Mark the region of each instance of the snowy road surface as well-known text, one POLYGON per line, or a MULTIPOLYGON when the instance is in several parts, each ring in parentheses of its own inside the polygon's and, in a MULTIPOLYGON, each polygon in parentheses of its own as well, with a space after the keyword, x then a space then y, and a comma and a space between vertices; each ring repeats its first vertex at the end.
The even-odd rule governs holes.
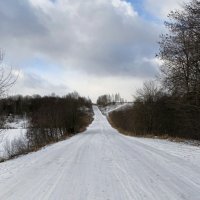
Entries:
POLYGON ((164 144, 164 149, 161 142, 156 141, 155 147, 152 140, 149 141, 138 138, 133 138, 121 135, 110 126, 106 119, 100 112, 97 107, 94 107, 95 115, 95 119, 86 132, 77 135, 69 139, 47 147, 37 152, 0 164, 0 200, 48 200, 46 199, 54 200, 200 200, 200 153, 199 148, 184 144, 180 150, 180 145, 168 142, 164 144), (192 156, 194 152, 194 159, 192 156))

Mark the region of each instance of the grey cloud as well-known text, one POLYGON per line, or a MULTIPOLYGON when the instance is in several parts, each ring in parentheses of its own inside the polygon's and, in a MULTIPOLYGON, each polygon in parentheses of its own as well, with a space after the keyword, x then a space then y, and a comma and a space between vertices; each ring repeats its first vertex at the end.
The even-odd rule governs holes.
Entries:
POLYGON ((20 75, 18 79, 16 84, 11 89, 11 94, 13 93, 17 94, 19 93, 23 93, 24 95, 31 94, 29 95, 36 94, 48 95, 52 93, 56 93, 58 95, 64 95, 71 91, 66 85, 60 84, 55 84, 50 82, 38 75, 33 73, 22 73, 24 74, 20 75), (23 87, 23 91, 22 89, 23 87))
POLYGON ((9 37, 14 37, 17 39, 22 38, 26 38, 31 36, 33 37, 38 36, 45 33, 46 32, 45 28, 40 22, 29 1, 25 0, 7 0, 5 1, 0 1, 0 25, 1 29, 0 33, 0 37, 11 36, 9 37))
MULTIPOLYGON (((150 76, 155 73, 155 66, 151 63, 142 61, 146 58, 153 58, 157 47, 156 42, 159 33, 159 29, 155 24, 145 21, 135 14, 133 9, 133 15, 128 15, 123 8, 131 9, 130 5, 123 1, 115 0, 118 6, 114 6, 110 1, 104 0, 100 1, 94 0, 89 0, 86 2, 79 0, 74 1, 68 0, 63 1, 59 0, 55 1, 50 7, 42 3, 36 6, 31 3, 31 0, 8 0, 0 2, 0 24, 4 31, 0 31, 0 43, 4 45, 8 53, 12 52, 12 56, 29 59, 33 56, 41 57, 54 62, 64 67, 81 70, 96 75, 109 76, 122 75, 137 76, 141 77, 150 76), (16 39, 10 44, 13 36, 16 39), (10 11, 6 15, 6 10, 10 11)), ((51 2, 46 0, 46 3, 51 2)))

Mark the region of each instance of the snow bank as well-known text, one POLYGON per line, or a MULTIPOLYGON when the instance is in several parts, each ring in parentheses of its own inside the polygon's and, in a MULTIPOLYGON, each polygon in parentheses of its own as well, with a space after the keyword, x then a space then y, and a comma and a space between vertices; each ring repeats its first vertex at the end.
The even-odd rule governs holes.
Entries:
POLYGON ((9 157, 8 156, 7 153, 7 148, 11 145, 13 141, 16 141, 20 139, 24 141, 26 141, 26 133, 27 129, 24 127, 27 127, 28 123, 28 121, 17 117, 18 118, 14 118, 14 120, 7 120, 5 127, 5 129, 0 129, 0 159, 9 157))

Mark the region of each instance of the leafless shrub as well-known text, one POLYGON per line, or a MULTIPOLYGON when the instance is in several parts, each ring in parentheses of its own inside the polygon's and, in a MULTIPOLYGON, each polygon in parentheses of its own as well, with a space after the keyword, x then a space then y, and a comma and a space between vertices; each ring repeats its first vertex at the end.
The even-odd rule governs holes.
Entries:
POLYGON ((5 144, 4 145, 4 149, 7 160, 8 159, 12 158, 19 155, 25 154, 29 152, 29 149, 28 144, 25 138, 23 137, 15 139, 12 141, 6 140, 5 144))

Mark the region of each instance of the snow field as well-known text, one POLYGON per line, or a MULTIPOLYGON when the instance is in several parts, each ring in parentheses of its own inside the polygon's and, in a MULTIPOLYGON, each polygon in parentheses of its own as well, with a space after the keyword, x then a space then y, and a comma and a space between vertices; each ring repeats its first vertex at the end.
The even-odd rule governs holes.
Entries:
POLYGON ((49 146, 39 151, 0 164, 0 199, 13 200, 53 200, 57 199, 62 200, 199 200, 200 194, 200 152, 198 147, 183 144, 179 144, 157 140, 130 137, 121 135, 114 129, 109 124, 105 116, 102 115, 98 108, 94 106, 95 117, 93 122, 85 132, 77 135, 69 139, 49 146))

